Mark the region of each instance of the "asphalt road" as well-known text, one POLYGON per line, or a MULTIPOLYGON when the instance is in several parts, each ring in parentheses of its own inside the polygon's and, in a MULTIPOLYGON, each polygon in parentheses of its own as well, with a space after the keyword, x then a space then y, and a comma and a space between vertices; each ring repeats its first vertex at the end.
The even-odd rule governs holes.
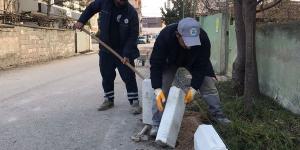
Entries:
MULTIPOLYGON (((157 149, 150 143, 135 143, 131 141, 130 136, 136 133, 142 128, 141 115, 135 116, 129 113, 130 106, 127 100, 125 86, 118 75, 115 82, 116 97, 114 109, 103 112, 98 112, 97 108, 102 102, 103 93, 101 85, 101 79, 98 64, 98 54, 83 55, 36 65, 12 69, 5 71, 0 71, 0 150, 110 150, 157 149)), ((139 88, 142 80, 138 79, 139 88)))

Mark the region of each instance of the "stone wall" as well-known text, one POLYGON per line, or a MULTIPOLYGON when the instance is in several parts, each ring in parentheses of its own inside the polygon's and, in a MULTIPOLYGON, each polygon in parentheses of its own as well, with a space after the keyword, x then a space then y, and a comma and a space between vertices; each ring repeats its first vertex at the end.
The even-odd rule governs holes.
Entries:
POLYGON ((47 61, 59 58, 73 56, 75 53, 75 32, 68 30, 59 30, 43 28, 33 28, 17 26, 13 27, 14 26, 8 27, 10 26, 0 27, 0 69, 3 69, 19 65, 30 64, 34 63, 39 62, 47 61))

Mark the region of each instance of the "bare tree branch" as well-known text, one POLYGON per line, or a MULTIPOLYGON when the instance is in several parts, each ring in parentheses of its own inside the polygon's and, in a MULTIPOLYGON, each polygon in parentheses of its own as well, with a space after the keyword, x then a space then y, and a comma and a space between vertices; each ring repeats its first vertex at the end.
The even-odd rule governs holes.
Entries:
POLYGON ((258 10, 256 10, 257 13, 260 12, 264 11, 273 7, 279 4, 282 0, 278 0, 274 2, 269 4, 269 5, 264 6, 264 7, 258 10))
POLYGON ((219 10, 214 9, 211 7, 209 2, 207 1, 209 0, 207 0, 203 1, 203 2, 205 6, 208 11, 211 11, 214 12, 219 10))

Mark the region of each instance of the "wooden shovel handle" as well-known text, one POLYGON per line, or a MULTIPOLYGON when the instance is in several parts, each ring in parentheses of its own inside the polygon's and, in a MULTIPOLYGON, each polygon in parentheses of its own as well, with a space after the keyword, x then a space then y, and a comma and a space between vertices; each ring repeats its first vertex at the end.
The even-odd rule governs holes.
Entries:
MULTIPOLYGON (((92 38, 96 40, 110 52, 114 55, 121 61, 124 59, 115 51, 109 46, 105 43, 99 39, 99 38, 92 34, 90 34, 90 32, 83 28, 82 31, 90 35, 91 35, 92 38)), ((145 78, 140 72, 135 69, 135 67, 134 67, 128 62, 126 62, 125 65, 127 66, 139 76, 140 78, 144 80, 145 78)))

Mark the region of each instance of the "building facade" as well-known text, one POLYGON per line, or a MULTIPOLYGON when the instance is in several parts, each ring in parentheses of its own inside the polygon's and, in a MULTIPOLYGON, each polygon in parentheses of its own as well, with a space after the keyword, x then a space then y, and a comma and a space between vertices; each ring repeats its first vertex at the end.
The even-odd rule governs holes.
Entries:
MULTIPOLYGON (((7 10, 14 13, 18 13, 31 12, 29 13, 34 14, 38 13, 40 17, 42 14, 46 15, 47 13, 47 1, 49 0, 0 0, 0 20, 3 20, 3 11, 7 6, 8 2, 11 1, 10 4, 11 4, 7 10)), ((76 0, 70 1, 54 0, 50 0, 51 4, 51 8, 50 15, 53 16, 62 16, 60 17, 66 16, 72 18, 76 21, 78 19, 81 13, 89 3, 93 1, 94 0, 76 0)), ((138 13, 139 18, 140 22, 142 17, 141 10, 141 0, 129 0, 129 3, 132 4, 138 13)), ((96 14, 90 19, 89 24, 93 32, 97 32, 98 30, 98 14, 96 14)), ((141 29, 141 23, 140 25, 140 31, 141 29)))
POLYGON ((161 28, 162 26, 162 18, 160 17, 143 17, 142 20, 142 27, 145 28, 161 28))
POLYGON ((3 10, 4 10, 4 0, 0 0, 0 11, 3 10))

